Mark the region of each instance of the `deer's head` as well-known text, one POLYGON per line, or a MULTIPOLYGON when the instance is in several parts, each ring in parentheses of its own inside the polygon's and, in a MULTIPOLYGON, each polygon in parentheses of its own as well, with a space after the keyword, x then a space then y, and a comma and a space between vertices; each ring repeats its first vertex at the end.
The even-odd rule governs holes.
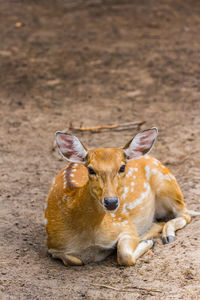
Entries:
POLYGON ((61 132, 56 132, 56 141, 62 156, 70 162, 79 163, 84 164, 88 171, 90 190, 91 194, 105 211, 114 211, 118 209, 120 203, 120 199, 123 193, 125 176, 126 164, 129 160, 137 159, 150 151, 157 136, 157 128, 152 128, 147 130, 146 130, 139 133, 122 148, 108 148, 89 150, 81 143, 77 137, 67 133, 61 132))

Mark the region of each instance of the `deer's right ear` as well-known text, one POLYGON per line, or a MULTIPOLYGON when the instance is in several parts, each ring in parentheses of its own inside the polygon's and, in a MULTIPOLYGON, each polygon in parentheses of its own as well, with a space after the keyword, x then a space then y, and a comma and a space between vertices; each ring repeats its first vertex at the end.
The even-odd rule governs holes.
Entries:
POLYGON ((84 164, 86 162, 87 152, 88 154, 87 150, 79 140, 77 137, 67 133, 57 131, 55 135, 56 141, 57 144, 60 152, 64 158, 71 162, 80 163, 84 164))

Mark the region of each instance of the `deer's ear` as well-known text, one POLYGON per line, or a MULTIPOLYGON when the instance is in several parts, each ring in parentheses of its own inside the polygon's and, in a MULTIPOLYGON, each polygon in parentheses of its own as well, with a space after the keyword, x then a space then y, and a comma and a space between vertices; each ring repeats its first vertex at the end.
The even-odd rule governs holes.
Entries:
POLYGON ((157 127, 156 129, 155 127, 147 130, 145 130, 137 134, 133 139, 129 141, 123 149, 125 153, 127 161, 128 160, 135 159, 140 157, 148 153, 151 149, 152 148, 158 133, 157 127))
POLYGON ((55 135, 57 144, 60 152, 64 158, 71 162, 82 163, 84 164, 86 162, 87 154, 88 153, 87 150, 79 140, 77 137, 67 133, 57 131, 55 135))

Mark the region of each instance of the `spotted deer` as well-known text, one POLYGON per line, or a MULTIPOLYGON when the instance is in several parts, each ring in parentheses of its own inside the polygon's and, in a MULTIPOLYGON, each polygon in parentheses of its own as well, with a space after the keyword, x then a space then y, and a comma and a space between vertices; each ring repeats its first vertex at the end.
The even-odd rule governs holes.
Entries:
POLYGON ((157 136, 157 128, 152 128, 139 133, 122 148, 108 148, 89 150, 80 142, 78 138, 70 134, 62 132, 56 132, 56 141, 62 156, 70 162, 53 180, 46 204, 45 218, 48 252, 55 258, 61 259, 66 266, 73 265, 80 265, 105 259, 113 250, 117 247, 117 260, 120 265, 130 266, 135 264, 136 260, 153 246, 152 238, 162 231, 163 244, 174 242, 176 230, 180 229, 190 222, 192 215, 199 215, 200 213, 187 210, 181 191, 175 178, 169 170, 153 157, 147 156, 152 147, 157 136))

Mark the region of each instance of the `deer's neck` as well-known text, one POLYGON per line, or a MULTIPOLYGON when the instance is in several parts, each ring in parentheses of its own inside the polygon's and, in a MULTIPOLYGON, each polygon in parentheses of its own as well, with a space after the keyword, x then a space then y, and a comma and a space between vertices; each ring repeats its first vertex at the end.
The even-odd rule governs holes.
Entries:
POLYGON ((79 215, 79 220, 82 222, 87 223, 87 222, 91 225, 89 226, 94 226, 100 224, 103 219, 105 215, 105 212, 99 203, 100 202, 96 199, 94 197, 91 193, 90 190, 89 183, 87 183, 85 187, 80 191, 80 195, 78 203, 77 202, 78 206, 76 208, 79 215))

